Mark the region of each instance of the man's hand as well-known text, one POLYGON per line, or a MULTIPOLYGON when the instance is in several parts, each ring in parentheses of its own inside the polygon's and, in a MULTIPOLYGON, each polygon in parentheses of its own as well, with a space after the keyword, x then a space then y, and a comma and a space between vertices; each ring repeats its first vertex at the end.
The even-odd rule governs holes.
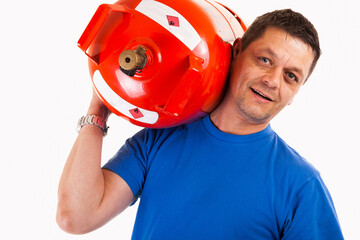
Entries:
POLYGON ((111 112, 104 104, 96 93, 94 89, 93 90, 92 98, 90 104, 87 114, 88 115, 96 115, 102 118, 103 118, 106 122, 109 116, 110 116, 111 112))

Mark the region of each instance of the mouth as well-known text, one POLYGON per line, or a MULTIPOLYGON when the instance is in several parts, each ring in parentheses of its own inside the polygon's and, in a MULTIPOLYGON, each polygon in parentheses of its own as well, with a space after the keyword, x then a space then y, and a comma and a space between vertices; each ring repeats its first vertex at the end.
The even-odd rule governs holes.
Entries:
POLYGON ((255 92, 255 94, 263 99, 273 102, 273 101, 270 97, 259 91, 252 88, 249 89, 251 89, 254 94, 255 92))

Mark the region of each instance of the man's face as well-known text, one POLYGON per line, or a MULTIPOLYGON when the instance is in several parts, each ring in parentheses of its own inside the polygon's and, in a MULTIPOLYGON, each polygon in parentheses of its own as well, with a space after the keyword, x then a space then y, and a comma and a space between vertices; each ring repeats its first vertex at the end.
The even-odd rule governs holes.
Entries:
POLYGON ((294 97, 308 76, 311 64, 314 57, 311 47, 300 40, 291 36, 282 30, 275 28, 270 28, 265 31, 263 36, 250 44, 243 52, 240 52, 240 46, 235 46, 235 57, 232 68, 229 91, 227 97, 234 104, 235 110, 240 116, 254 124, 260 124, 267 123, 287 105, 291 103, 294 97))

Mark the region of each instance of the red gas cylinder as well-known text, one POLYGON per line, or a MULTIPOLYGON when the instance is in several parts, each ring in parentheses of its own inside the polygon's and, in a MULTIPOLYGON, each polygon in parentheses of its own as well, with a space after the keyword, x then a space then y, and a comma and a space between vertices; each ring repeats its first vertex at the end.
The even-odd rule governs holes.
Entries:
POLYGON ((208 0, 121 0, 113 4, 106 4, 100 5, 78 42, 78 46, 84 51, 89 58, 89 68, 94 88, 102 101, 112 112, 128 120, 132 123, 143 127, 160 128, 169 127, 193 121, 212 111, 217 105, 222 97, 231 59, 231 45, 237 37, 241 37, 246 29, 245 25, 235 13, 221 4, 208 0))

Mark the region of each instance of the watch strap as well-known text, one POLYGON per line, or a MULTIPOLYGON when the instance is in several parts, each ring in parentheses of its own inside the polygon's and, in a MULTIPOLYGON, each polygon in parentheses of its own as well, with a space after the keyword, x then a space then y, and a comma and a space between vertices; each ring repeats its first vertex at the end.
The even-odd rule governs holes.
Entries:
POLYGON ((94 115, 85 115, 87 116, 83 116, 79 119, 77 127, 77 131, 79 132, 83 126, 88 125, 94 125, 98 127, 104 132, 104 136, 106 136, 108 128, 109 128, 106 123, 106 121, 102 118, 98 116, 94 115))

